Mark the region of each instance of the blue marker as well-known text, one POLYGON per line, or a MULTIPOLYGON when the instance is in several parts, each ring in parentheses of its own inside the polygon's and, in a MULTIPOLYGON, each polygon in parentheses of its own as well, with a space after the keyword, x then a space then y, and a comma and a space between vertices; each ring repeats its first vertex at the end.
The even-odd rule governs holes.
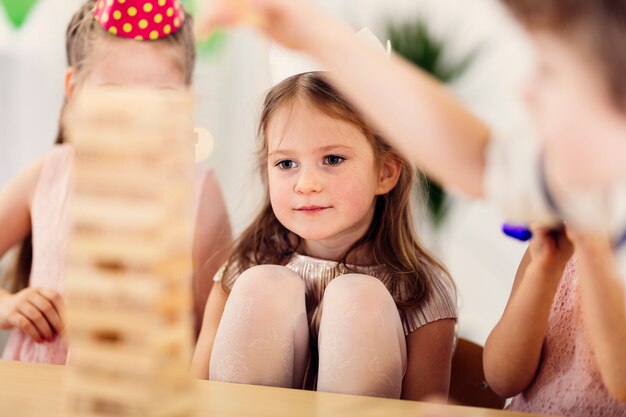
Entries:
POLYGON ((513 238, 524 242, 530 240, 532 237, 532 232, 528 227, 524 226, 515 225, 504 223, 502 226, 502 232, 506 235, 513 238))

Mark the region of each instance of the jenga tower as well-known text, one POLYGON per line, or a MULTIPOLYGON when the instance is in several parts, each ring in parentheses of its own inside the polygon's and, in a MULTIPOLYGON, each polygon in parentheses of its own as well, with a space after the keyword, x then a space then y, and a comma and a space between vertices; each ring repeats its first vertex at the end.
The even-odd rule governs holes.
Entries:
POLYGON ((67 331, 69 339, 68 375, 66 379, 66 412, 68 416, 85 417, 184 417, 192 415, 193 405, 189 368, 192 347, 191 298, 191 203, 193 156, 190 94, 168 91, 92 89, 83 91, 66 118, 67 135, 75 150, 73 197, 71 203, 73 227, 69 246, 67 283, 67 331))

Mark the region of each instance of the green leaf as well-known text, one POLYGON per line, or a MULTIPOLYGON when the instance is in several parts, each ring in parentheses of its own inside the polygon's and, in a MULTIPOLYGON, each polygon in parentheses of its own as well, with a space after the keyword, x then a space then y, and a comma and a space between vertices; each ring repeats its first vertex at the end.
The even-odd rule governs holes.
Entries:
POLYGON ((30 12, 37 2, 39 0, 0 0, 0 4, 4 6, 8 18, 14 28, 19 28, 23 25, 27 18, 30 12))

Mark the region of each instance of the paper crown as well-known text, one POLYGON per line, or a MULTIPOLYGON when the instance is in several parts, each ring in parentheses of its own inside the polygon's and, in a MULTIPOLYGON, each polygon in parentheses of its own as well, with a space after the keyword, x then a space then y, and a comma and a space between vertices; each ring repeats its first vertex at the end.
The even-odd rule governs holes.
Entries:
MULTIPOLYGON (((271 80, 273 86, 292 76, 308 72, 321 71, 326 71, 318 62, 312 59, 307 55, 290 50, 275 43, 271 47, 269 53, 269 60, 271 80)), ((361 39, 374 46, 382 53, 389 57, 391 53, 391 46, 390 41, 386 42, 385 48, 379 39, 368 28, 364 28, 355 34, 357 38, 361 39)))
POLYGON ((94 9, 94 15, 98 23, 111 34, 122 37, 139 40, 156 40, 170 35, 178 31, 182 26, 185 20, 185 14, 184 9, 179 0, 98 0, 94 9))

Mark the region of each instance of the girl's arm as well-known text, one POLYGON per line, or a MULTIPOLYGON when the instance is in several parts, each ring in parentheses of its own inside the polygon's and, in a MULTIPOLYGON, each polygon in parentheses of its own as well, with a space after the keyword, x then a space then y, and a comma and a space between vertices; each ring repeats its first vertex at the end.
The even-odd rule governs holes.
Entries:
POLYGON ((0 258, 12 247, 16 244, 24 240, 31 230, 31 219, 30 215, 31 205, 35 190, 43 164, 43 158, 20 172, 17 176, 10 180, 0 191, 0 231, 0 258))
MULTIPOLYGON (((0 328, 5 329, 17 328, 22 330, 37 342, 54 339, 62 330, 61 312, 63 304, 59 294, 52 290, 44 288, 27 288, 13 295, 0 287, 0 328)), ((4 255, 6 251, 16 244, 24 240, 31 231, 31 207, 33 198, 43 164, 43 158, 25 169, 9 182, 0 192, 0 257, 4 255)))
POLYGON ((202 326, 193 357, 191 367, 191 376, 200 379, 208 379, 211 351, 228 296, 228 294, 224 291, 219 281, 212 289, 207 301, 202 326))
POLYGON ((624 292, 624 287, 619 278, 612 248, 607 238, 595 236, 583 236, 573 233, 578 263, 582 309, 586 326, 604 385, 614 398, 620 401, 626 401, 626 354, 624 350, 626 343, 626 308, 624 292))
POLYGON ((407 337, 407 355, 408 364, 402 387, 402 399, 413 400, 422 400, 428 397, 434 396, 447 398, 450 384, 451 364, 455 331, 455 320, 445 319, 426 324, 413 332, 407 337))
POLYGON ((225 204, 218 181, 214 174, 210 172, 204 181, 199 201, 193 250, 193 288, 195 325, 197 334, 201 327, 208 296, 213 284, 212 278, 220 267, 227 259, 232 242, 232 232, 225 204))
POLYGON ((248 10, 243 13, 225 5, 223 0, 204 0, 214 12, 206 25, 229 23, 241 19, 251 21, 273 39, 289 47, 301 50, 313 56, 322 66, 330 71, 330 79, 389 141, 428 174, 444 184, 461 190, 470 195, 479 196, 483 194, 483 176, 486 148, 490 138, 490 129, 461 105, 437 82, 425 73, 395 55, 390 61, 371 45, 355 37, 351 28, 305 1, 297 0, 248 0, 248 10), (215 1, 222 3, 222 7, 215 7, 215 1))
POLYGON ((501 319, 488 337, 483 354, 484 369, 486 378, 492 390, 502 397, 509 397, 519 394, 532 382, 538 369, 550 311, 564 268, 572 253, 572 246, 562 231, 554 237, 545 232, 536 232, 531 245, 524 255, 517 272, 511 295, 501 319))

